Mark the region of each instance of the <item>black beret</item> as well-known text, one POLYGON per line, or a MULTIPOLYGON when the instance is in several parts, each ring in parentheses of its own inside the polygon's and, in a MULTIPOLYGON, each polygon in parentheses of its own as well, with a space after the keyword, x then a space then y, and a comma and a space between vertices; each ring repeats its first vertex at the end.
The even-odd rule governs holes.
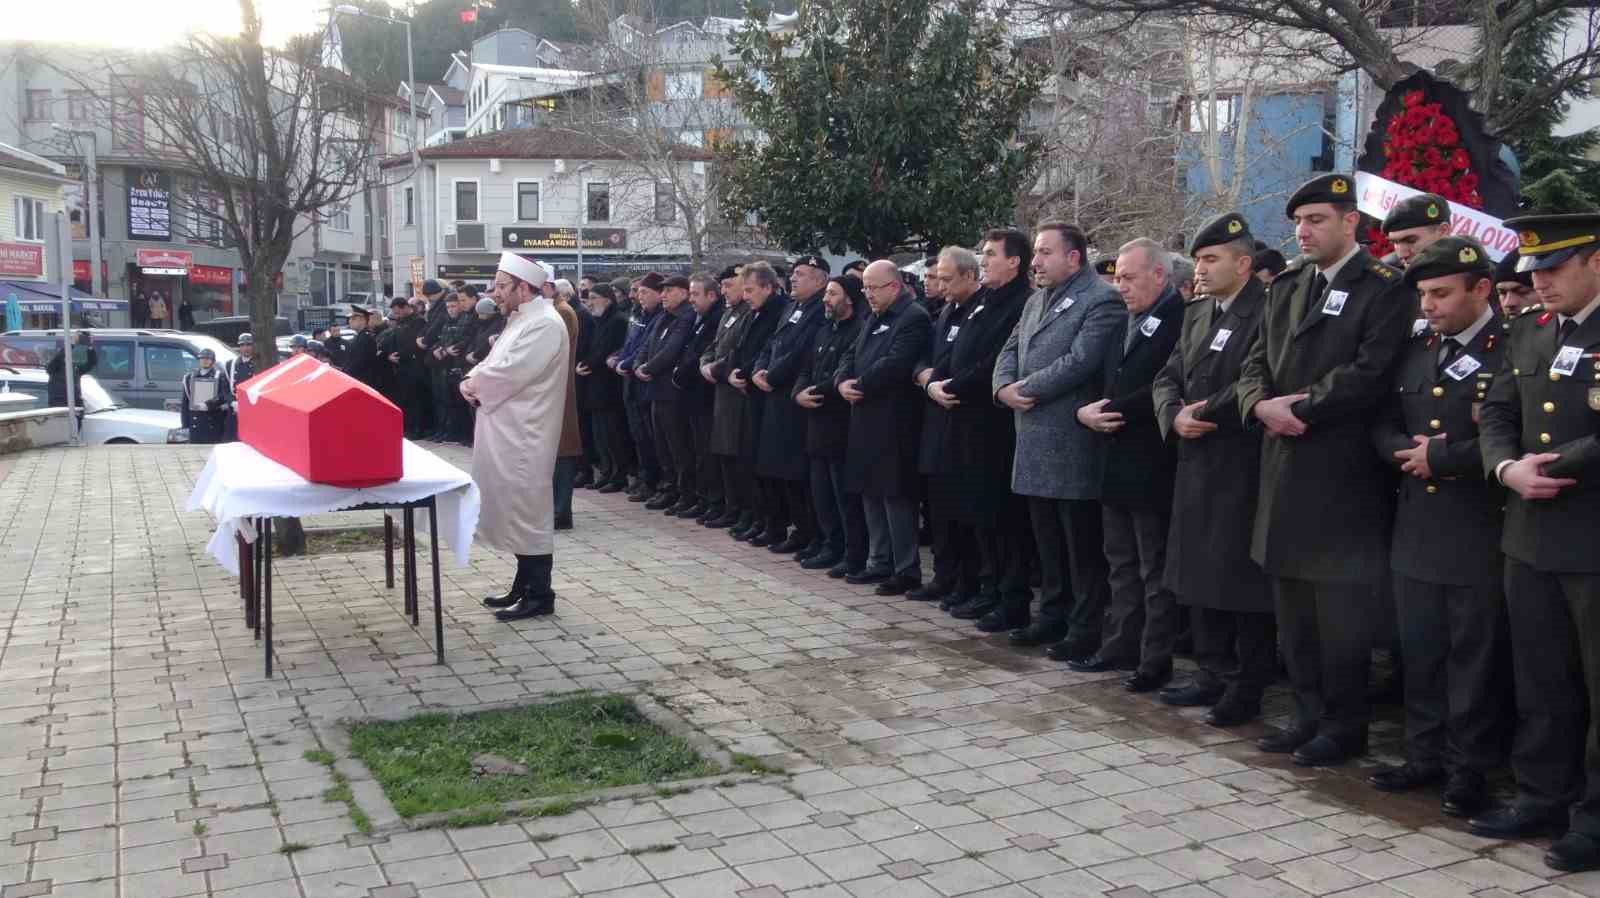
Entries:
POLYGON ((1512 252, 1505 255, 1495 266, 1494 280, 1497 284, 1501 283, 1514 282, 1527 287, 1532 287, 1531 272, 1519 272, 1517 268, 1520 257, 1518 253, 1512 252))
POLYGON ((1259 250, 1254 254, 1252 262, 1253 270, 1258 271, 1265 270, 1275 275, 1283 271, 1287 265, 1286 261, 1281 252, 1276 249, 1268 247, 1259 250))
POLYGON ((665 279, 663 283, 663 288, 681 288, 686 290, 690 288, 690 282, 688 278, 682 275, 673 275, 665 279))
POLYGON ((1520 257, 1518 271, 1529 272, 1556 267, 1577 253, 1583 247, 1600 241, 1600 213, 1590 213, 1529 215, 1506 219, 1505 226, 1518 231, 1520 257))
POLYGON ((1447 200, 1437 194, 1421 193, 1401 200, 1394 205, 1382 222, 1381 229, 1386 235, 1400 230, 1449 223, 1451 216, 1451 211, 1447 200))
POLYGON ((1106 256, 1092 264, 1093 269, 1097 274, 1105 276, 1114 276, 1116 268, 1116 257, 1112 256, 1106 256))
POLYGON ((637 282, 636 286, 657 291, 661 290, 665 283, 665 280, 662 275, 653 271, 648 273, 637 282))
POLYGON ((1240 240, 1253 241, 1248 224, 1238 212, 1228 212, 1213 218, 1200 228, 1189 248, 1189 255, 1193 256, 1201 249, 1240 240))
POLYGON ((1296 209, 1303 205, 1318 203, 1354 203, 1356 198, 1352 178, 1341 174, 1324 174, 1306 182, 1292 195, 1286 206, 1286 216, 1292 217, 1296 209))
POLYGON ((1412 258, 1405 271, 1404 278, 1408 285, 1414 286, 1421 280, 1461 273, 1475 273, 1487 276, 1491 274, 1492 263, 1486 251, 1479 243, 1469 238, 1458 236, 1446 236, 1425 248, 1412 258))
POLYGON ((831 274, 831 268, 826 259, 814 254, 808 254, 800 257, 792 264, 796 266, 805 265, 818 269, 824 273, 831 274))
POLYGON ((722 270, 718 275, 718 280, 721 281, 739 277, 739 266, 735 265, 729 265, 722 270))

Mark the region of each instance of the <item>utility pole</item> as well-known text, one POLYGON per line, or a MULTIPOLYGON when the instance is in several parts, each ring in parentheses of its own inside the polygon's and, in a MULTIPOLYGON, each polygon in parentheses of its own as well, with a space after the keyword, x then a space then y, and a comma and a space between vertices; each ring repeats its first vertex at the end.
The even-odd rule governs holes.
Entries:
MULTIPOLYGON (((85 225, 90 245, 91 291, 95 298, 105 298, 102 270, 102 247, 99 220, 97 153, 97 134, 91 130, 79 130, 66 128, 52 122, 52 128, 70 137, 85 137, 87 141, 86 166, 87 188, 87 208, 85 212, 85 225)), ((67 249, 70 255, 70 242, 67 249)))

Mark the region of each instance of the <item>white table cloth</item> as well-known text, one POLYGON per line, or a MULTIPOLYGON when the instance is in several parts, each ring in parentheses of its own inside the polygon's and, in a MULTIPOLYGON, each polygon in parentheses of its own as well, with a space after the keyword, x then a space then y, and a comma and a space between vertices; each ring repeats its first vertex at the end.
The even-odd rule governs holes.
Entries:
MULTIPOLYGON (((237 535, 252 543, 256 535, 250 519, 261 517, 299 517, 336 511, 370 503, 409 503, 435 496, 441 538, 452 550, 457 566, 466 566, 480 510, 480 493, 470 475, 413 442, 403 442, 403 477, 398 481, 368 488, 348 488, 313 483, 241 442, 218 444, 213 450, 190 495, 187 510, 207 510, 219 524, 206 548, 222 567, 236 576, 239 572, 237 535)), ((427 516, 422 514, 418 529, 426 530, 427 516)))

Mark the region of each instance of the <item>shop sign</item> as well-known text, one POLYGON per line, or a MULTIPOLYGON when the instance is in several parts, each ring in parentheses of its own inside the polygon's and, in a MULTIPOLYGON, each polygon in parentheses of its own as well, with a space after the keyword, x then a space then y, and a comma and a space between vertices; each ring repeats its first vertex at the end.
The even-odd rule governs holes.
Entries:
POLYGON ((44 245, 39 243, 5 242, 0 244, 0 277, 9 278, 21 278, 43 280, 45 275, 45 258, 44 245))
POLYGON ((205 265, 194 265, 189 270, 188 275, 190 283, 194 285, 218 287, 226 289, 232 285, 233 277, 233 272, 231 268, 205 265))
MULTIPOLYGON (((527 250, 563 250, 576 251, 579 247, 579 231, 574 228, 506 228, 502 230, 503 247, 508 249, 527 250)), ((627 229, 615 228, 583 228, 582 233, 582 250, 587 251, 615 251, 627 249, 627 229)))
POLYGON ((129 240, 170 240, 172 235, 171 228, 171 176, 164 172, 146 169, 128 169, 127 198, 129 240))

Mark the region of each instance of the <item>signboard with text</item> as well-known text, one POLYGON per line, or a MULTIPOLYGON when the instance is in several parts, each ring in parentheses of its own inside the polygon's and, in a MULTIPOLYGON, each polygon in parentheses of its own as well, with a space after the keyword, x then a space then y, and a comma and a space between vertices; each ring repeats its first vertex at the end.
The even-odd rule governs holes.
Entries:
POLYGON ((172 235, 171 226, 171 176, 163 172, 146 169, 127 169, 127 195, 129 240, 170 240, 172 235))
POLYGON ((45 275, 45 248, 43 243, 0 242, 0 278, 11 278, 44 280, 45 275))
MULTIPOLYGON (((578 250, 578 230, 573 228, 507 228, 502 230, 503 248, 518 250, 578 250)), ((626 249, 627 229, 615 228, 585 228, 582 232, 582 250, 587 251, 616 251, 626 249)))

